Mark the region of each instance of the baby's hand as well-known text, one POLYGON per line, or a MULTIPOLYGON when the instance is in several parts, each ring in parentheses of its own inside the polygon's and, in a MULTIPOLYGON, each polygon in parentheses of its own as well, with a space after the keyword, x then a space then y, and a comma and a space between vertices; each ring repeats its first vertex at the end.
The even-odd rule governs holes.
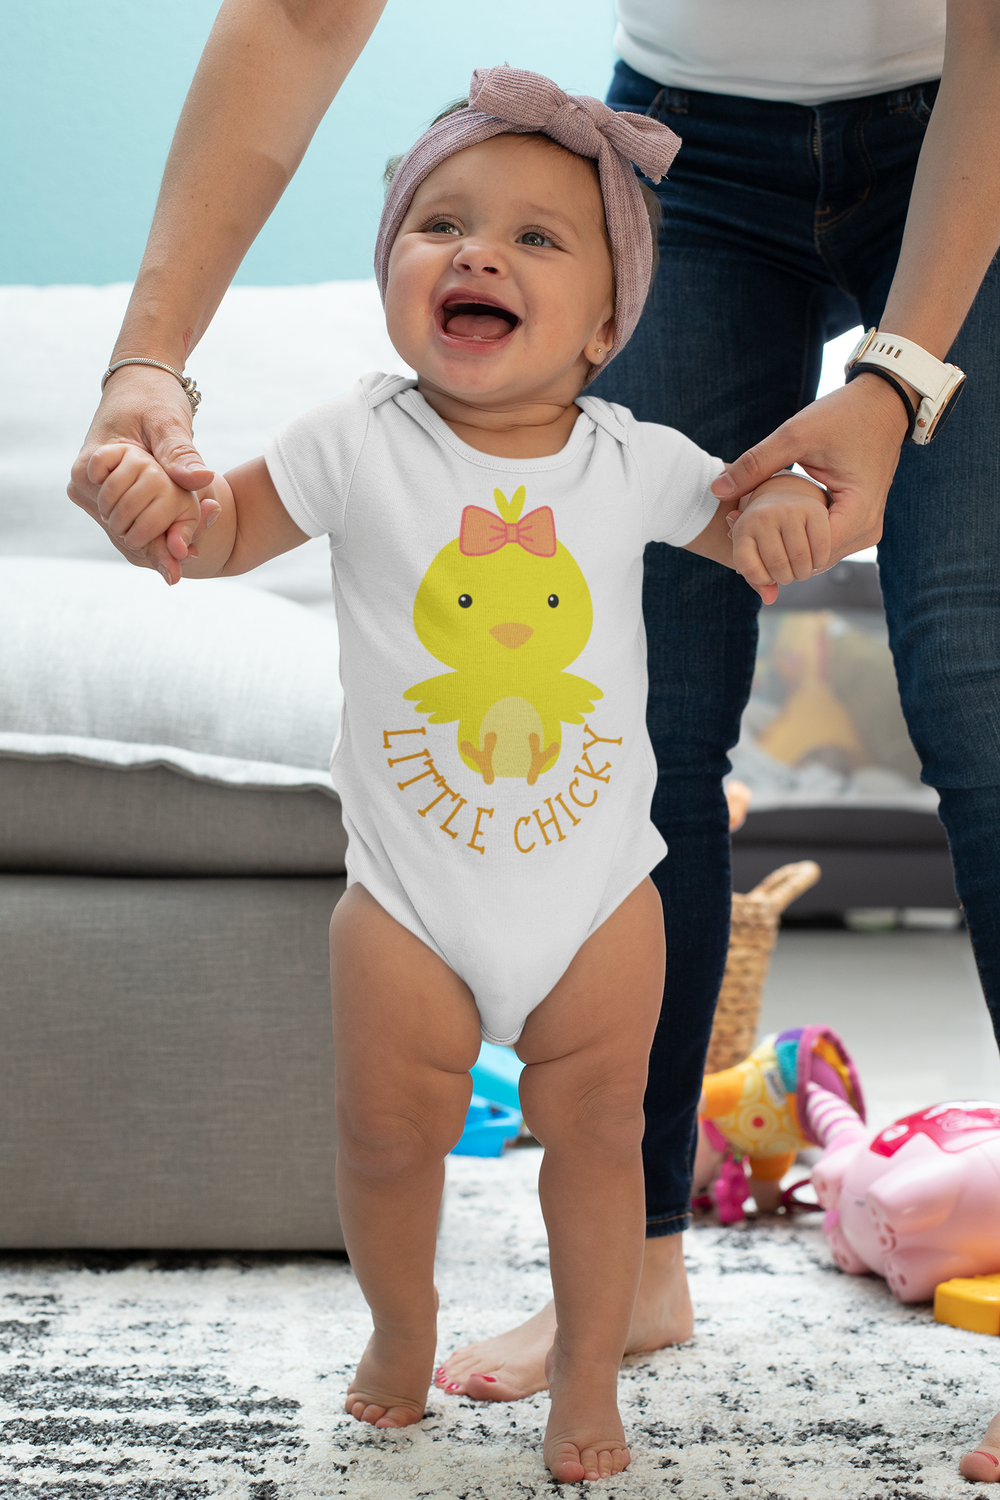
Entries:
POLYGON ((760 595, 765 604, 773 603, 778 596, 778 585, 805 580, 830 566, 831 539, 827 492, 803 477, 793 474, 782 474, 762 483, 728 518, 733 545, 733 565, 760 595))
POLYGON ((175 484, 147 451, 134 444, 117 443, 100 446, 90 457, 87 472, 90 482, 99 486, 98 507, 101 520, 118 549, 138 566, 150 566, 149 545, 163 536, 171 562, 157 565, 168 584, 179 580, 181 562, 198 555, 194 542, 196 532, 204 532, 219 515, 219 506, 211 497, 200 503, 197 495, 175 484))

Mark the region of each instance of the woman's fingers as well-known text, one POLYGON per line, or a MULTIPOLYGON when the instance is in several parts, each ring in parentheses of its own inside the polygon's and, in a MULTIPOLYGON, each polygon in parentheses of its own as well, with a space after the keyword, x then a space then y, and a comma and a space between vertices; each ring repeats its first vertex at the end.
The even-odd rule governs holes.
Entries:
POLYGON ((784 424, 767 438, 747 450, 734 462, 729 464, 710 486, 712 493, 721 500, 744 497, 775 474, 798 460, 794 435, 789 435, 784 424))
POLYGON ((813 572, 824 572, 831 566, 833 559, 833 536, 829 511, 820 507, 810 507, 806 517, 806 527, 813 572))

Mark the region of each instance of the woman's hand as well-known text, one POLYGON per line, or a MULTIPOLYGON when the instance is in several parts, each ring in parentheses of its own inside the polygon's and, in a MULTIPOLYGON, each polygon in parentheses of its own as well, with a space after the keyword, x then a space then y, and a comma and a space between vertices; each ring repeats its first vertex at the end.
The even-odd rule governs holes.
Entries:
POLYGON ((126 528, 112 523, 112 513, 101 500, 101 489, 107 478, 104 462, 94 460, 99 451, 118 444, 145 451, 178 492, 190 492, 185 525, 190 543, 196 543, 219 508, 209 501, 202 508, 193 492, 210 484, 214 473, 204 462, 193 443, 190 405, 182 387, 172 375, 147 366, 129 366, 117 371, 107 384, 85 442, 75 462, 67 492, 71 500, 102 525, 115 547, 135 566, 157 568, 170 584, 180 577, 179 563, 164 534, 137 544, 126 528))
POLYGON ((827 490, 830 498, 829 513, 831 548, 827 568, 848 555, 877 543, 881 536, 883 512, 907 426, 906 412, 896 392, 876 375, 861 375, 849 384, 804 408, 731 464, 710 487, 720 500, 741 501, 740 509, 745 511, 749 494, 778 471, 795 463, 827 490))

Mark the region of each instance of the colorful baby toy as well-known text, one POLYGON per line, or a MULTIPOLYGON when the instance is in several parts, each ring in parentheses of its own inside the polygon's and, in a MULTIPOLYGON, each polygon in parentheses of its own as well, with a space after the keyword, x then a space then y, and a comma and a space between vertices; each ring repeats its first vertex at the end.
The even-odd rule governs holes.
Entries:
POLYGON ((766 1037, 742 1064, 705 1076, 699 1114, 699 1147, 695 1173, 696 1188, 711 1182, 710 1197, 695 1198, 698 1207, 714 1202, 722 1224, 741 1221, 744 1201, 753 1193, 759 1208, 776 1208, 782 1197, 777 1185, 802 1149, 820 1144, 805 1116, 806 1090, 810 1084, 820 1086, 848 1104, 855 1118, 865 1119, 864 1103, 856 1069, 839 1036, 826 1026, 809 1026, 766 1037))
POLYGON ((895 1296, 904 1303, 931 1299, 939 1283, 1000 1272, 1000 1104, 976 1101, 955 1101, 938 1104, 900 1119, 871 1138, 847 1100, 809 1082, 803 1118, 826 1150, 812 1172, 812 1181, 825 1212, 824 1226, 835 1260, 844 1271, 859 1274, 872 1271, 884 1276, 895 1296))

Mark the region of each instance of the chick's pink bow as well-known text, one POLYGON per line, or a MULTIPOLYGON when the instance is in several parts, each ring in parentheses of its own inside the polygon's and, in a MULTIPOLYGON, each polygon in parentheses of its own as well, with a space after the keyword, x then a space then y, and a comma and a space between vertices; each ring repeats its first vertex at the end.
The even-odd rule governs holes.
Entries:
POLYGON ((509 543, 517 544, 533 555, 550 557, 556 554, 556 541, 553 511, 547 506, 537 508, 516 522, 506 522, 500 517, 480 507, 470 505, 465 507, 462 513, 459 538, 460 552, 467 556, 483 556, 497 551, 509 543))

